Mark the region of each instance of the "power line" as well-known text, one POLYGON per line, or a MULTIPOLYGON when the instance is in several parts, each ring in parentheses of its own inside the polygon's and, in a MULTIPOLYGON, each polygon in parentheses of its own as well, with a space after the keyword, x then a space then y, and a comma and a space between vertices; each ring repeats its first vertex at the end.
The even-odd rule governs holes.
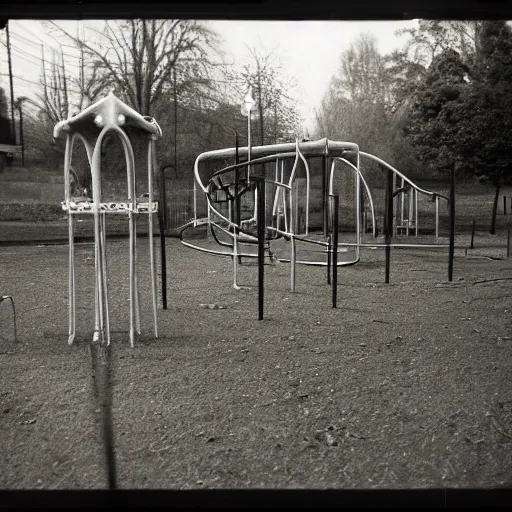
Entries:
MULTIPOLYGON (((58 90, 64 92, 64 91, 71 92, 79 94, 82 94, 82 91, 77 90, 67 87, 66 89, 58 87, 55 87, 51 85, 47 85, 48 88, 54 90, 58 90)), ((31 83, 39 86, 44 87, 44 84, 37 82, 19 76, 13 75, 13 78, 29 83, 31 83)), ((0 73, 0 76, 9 76, 9 74, 7 73, 0 73)))
MULTIPOLYGON (((72 55, 62 52, 62 50, 54 48, 51 48, 51 51, 59 53, 59 54, 74 60, 78 58, 80 57, 77 55, 72 55)), ((26 51, 19 48, 11 43, 11 47, 16 49, 16 50, 37 59, 41 61, 43 59, 42 58, 26 51)), ((22 43, 18 41, 18 43, 22 44, 22 43)), ((43 50, 44 52, 44 48, 43 46, 43 50)))

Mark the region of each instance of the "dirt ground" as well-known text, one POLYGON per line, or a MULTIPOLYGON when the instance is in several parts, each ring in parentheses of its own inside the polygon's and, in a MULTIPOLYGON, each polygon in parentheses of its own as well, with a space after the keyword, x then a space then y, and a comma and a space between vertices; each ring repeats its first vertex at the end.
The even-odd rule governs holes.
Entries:
MULTIPOLYGON (((147 238, 139 241, 139 276, 142 334, 132 350, 128 342, 128 241, 110 240, 108 253, 113 372, 113 417, 118 486, 124 489, 302 488, 317 489, 473 488, 510 487, 512 475, 512 262, 504 258, 503 240, 501 249, 456 252, 453 283, 447 283, 447 250, 392 250, 391 284, 384 284, 384 250, 363 250, 360 264, 339 270, 338 309, 331 308, 331 293, 322 267, 299 266, 296 293, 289 292, 289 265, 282 263, 265 266, 265 320, 257 321, 257 266, 246 264, 240 269, 241 283, 254 287, 249 290, 233 290, 231 260, 193 251, 168 238, 168 310, 158 309, 159 339, 155 339, 152 329, 147 238)), ((77 245, 77 341, 68 347, 67 246, 0 246, 2 293, 15 297, 19 343, 12 340, 10 307, 5 300, 0 306, 0 488, 5 489, 96 489, 108 486, 98 412, 93 400, 89 346, 93 325, 93 245, 77 245)))

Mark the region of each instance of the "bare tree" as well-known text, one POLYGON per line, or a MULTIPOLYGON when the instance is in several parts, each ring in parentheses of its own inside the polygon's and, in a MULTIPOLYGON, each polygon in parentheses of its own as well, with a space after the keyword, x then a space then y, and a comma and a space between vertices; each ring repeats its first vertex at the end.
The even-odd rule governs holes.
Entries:
POLYGON ((95 87, 103 90, 112 88, 137 111, 144 115, 151 115, 154 104, 162 95, 172 87, 173 69, 179 69, 181 87, 185 89, 193 82, 205 82, 205 71, 211 63, 209 59, 211 50, 215 50, 217 35, 202 23, 191 20, 126 20, 121 21, 106 21, 103 32, 90 29, 95 33, 97 41, 93 42, 83 37, 74 36, 51 21, 52 26, 69 39, 80 49, 91 64, 95 74, 95 87))
POLYGON ((242 65, 241 70, 232 70, 232 79, 238 80, 237 93, 240 99, 247 91, 248 87, 252 87, 257 111, 256 119, 258 124, 260 144, 262 145, 268 142, 275 142, 291 131, 297 131, 299 123, 299 118, 291 92, 296 84, 294 80, 284 74, 278 57, 274 51, 266 52, 253 47, 247 47, 249 56, 247 61, 242 65))

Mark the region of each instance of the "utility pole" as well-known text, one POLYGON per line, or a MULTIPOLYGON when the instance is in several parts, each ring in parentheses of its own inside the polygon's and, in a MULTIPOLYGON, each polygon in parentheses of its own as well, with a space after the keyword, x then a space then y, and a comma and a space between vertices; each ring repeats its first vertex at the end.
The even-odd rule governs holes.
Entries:
POLYGON ((11 53, 9 31, 9 26, 8 21, 5 27, 6 33, 6 39, 8 59, 8 64, 10 87, 10 92, 11 114, 11 135, 12 143, 16 144, 15 124, 14 107, 14 98, 13 83, 12 68, 11 53))
POLYGON ((22 101, 18 99, 18 107, 20 120, 19 127, 20 132, 21 152, 21 164, 23 168, 25 165, 25 148, 24 141, 23 124, 23 120, 22 101))

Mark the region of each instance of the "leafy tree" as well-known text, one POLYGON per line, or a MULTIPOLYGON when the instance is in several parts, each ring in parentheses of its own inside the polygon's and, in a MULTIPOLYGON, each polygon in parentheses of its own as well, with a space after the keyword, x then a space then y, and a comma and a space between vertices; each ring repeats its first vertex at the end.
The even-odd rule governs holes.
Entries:
POLYGON ((512 137, 512 31, 504 21, 484 21, 479 34, 479 46, 480 54, 474 80, 470 92, 465 99, 462 135, 457 142, 457 149, 463 158, 467 169, 481 178, 486 178, 495 188, 495 194, 490 232, 495 234, 496 215, 500 186, 512 177, 512 148, 509 141, 512 137))
POLYGON ((461 123, 463 106, 461 95, 469 87, 465 79, 468 69, 462 62, 459 53, 451 49, 446 49, 434 57, 427 71, 424 81, 417 89, 409 114, 405 132, 412 142, 417 157, 430 171, 443 173, 449 171, 455 166, 459 168, 460 157, 455 143, 462 127, 461 123))
MULTIPOLYGON (((376 154, 400 168, 410 168, 413 164, 407 142, 402 135, 403 112, 393 107, 394 97, 393 84, 394 70, 390 68, 390 60, 388 56, 381 55, 377 48, 376 41, 372 36, 361 34, 346 52, 340 54, 340 63, 337 73, 332 77, 330 85, 316 114, 318 135, 336 139, 355 142, 365 151, 376 154)), ((368 162, 363 169, 367 179, 373 177, 382 182, 383 175, 378 165, 368 162)))

